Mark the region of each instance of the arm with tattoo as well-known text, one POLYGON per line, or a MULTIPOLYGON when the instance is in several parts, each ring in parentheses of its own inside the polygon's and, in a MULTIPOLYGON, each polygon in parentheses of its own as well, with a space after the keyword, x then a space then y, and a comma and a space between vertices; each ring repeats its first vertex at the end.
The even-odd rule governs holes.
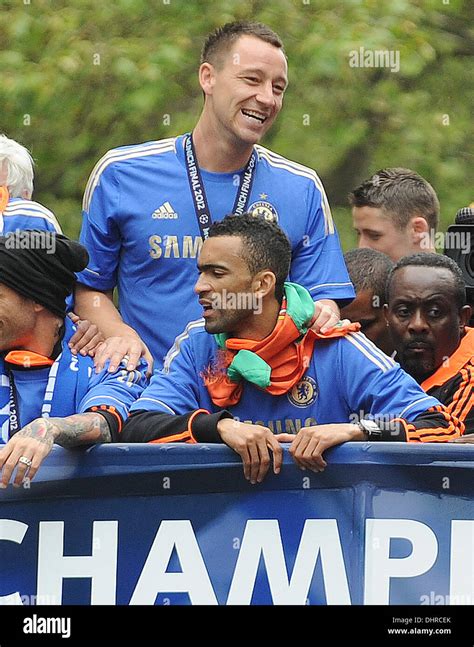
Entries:
POLYGON ((1 476, 0 487, 5 488, 8 484, 13 472, 16 467, 15 486, 20 486, 26 475, 31 480, 35 475, 43 460, 50 452, 54 443, 58 444, 66 448, 70 448, 83 444, 106 443, 111 441, 111 435, 109 426, 105 417, 99 413, 87 412, 87 413, 71 415, 65 418, 39 418, 32 421, 15 434, 0 451, 0 464, 1 476))
POLYGON ((103 415, 96 413, 89 412, 87 413, 71 415, 65 418, 43 418, 35 419, 18 432, 17 436, 29 437, 34 438, 40 442, 49 443, 50 447, 54 443, 58 444, 66 448, 70 448, 82 444, 105 443, 111 442, 111 436, 109 427, 107 421, 103 415))

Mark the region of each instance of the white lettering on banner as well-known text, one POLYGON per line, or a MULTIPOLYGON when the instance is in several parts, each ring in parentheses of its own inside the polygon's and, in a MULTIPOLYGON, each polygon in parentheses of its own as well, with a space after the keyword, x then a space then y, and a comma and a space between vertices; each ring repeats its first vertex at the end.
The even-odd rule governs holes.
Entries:
MULTIPOLYGON (((250 604, 255 589, 260 561, 264 563, 273 604, 306 604, 317 562, 321 561, 322 577, 328 604, 351 604, 350 595, 337 519, 306 519, 291 573, 288 577, 285 552, 278 519, 254 520, 250 519, 246 523, 233 575, 229 572, 229 589, 227 605, 250 604)), ((118 555, 118 520, 92 522, 92 555, 64 556, 64 521, 44 521, 39 523, 38 544, 38 598, 45 604, 61 604, 63 580, 70 578, 91 578, 91 604, 115 604, 118 555)), ((191 520, 163 520, 160 525, 130 600, 130 604, 154 604, 159 593, 186 593, 193 604, 217 604, 217 598, 191 520), (167 572, 173 551, 178 555, 181 571, 167 572)), ((366 519, 364 604, 389 604, 391 578, 415 578, 429 571, 438 558, 438 541, 432 529, 424 523, 408 519, 366 519), (412 545, 411 555, 403 558, 390 558, 391 539, 407 539, 412 545)), ((474 520, 452 520, 451 530, 450 568, 450 601, 474 599, 474 520)), ((0 519, 0 540, 21 544, 29 526, 16 520, 0 519)), ((0 604, 22 604, 22 597, 16 592, 0 597, 0 604)))
POLYGON ((188 593, 192 604, 210 604, 214 605, 218 603, 193 529, 190 520, 165 520, 161 523, 132 597, 129 604, 154 604, 157 596, 161 592, 177 592, 188 593), (182 572, 166 572, 171 556, 175 548, 181 566, 182 572))
POLYGON ((472 604, 474 599, 474 522, 466 520, 453 520, 451 530, 451 546, 455 545, 461 548, 457 551, 451 550, 450 571, 450 599, 454 601, 459 600, 457 604, 472 604))
MULTIPOLYGON (((0 519, 0 541, 3 540, 10 541, 19 544, 21 544, 28 529, 28 525, 19 521, 7 519, 0 519)), ((3 596, 0 596, 0 605, 21 605, 22 603, 20 593, 16 592, 11 594, 3 596)))
POLYGON ((364 604, 389 604, 390 588, 390 579, 413 577, 423 574, 431 568, 436 560, 438 552, 438 543, 434 532, 425 524, 414 520, 404 519, 366 519, 365 567, 365 580, 364 604), (412 545, 412 552, 407 558, 390 558, 390 544, 392 538, 403 538, 409 540, 412 545))
POLYGON ((319 554, 321 554, 322 569, 328 604, 350 604, 350 598, 340 539, 336 519, 306 520, 294 565, 293 571, 289 582, 278 520, 248 520, 230 588, 227 605, 250 605, 261 555, 265 564, 273 603, 284 605, 304 605, 308 596, 312 578, 319 554))
POLYGON ((59 605, 62 601, 62 589, 63 579, 70 578, 91 578, 91 605, 108 604, 115 604, 116 598, 116 580, 118 521, 94 521, 92 536, 92 555, 82 556, 64 556, 64 522, 58 521, 39 523, 38 568, 38 596, 55 599, 59 605))

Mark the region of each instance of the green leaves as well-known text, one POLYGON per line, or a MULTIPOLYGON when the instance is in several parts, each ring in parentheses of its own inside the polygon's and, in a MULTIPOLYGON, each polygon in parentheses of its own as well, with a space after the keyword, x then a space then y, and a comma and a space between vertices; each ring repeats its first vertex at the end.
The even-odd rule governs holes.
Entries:
POLYGON ((290 83, 282 112, 264 144, 317 170, 328 189, 331 204, 338 209, 338 225, 346 247, 353 242, 346 196, 353 187, 380 167, 400 165, 414 168, 432 182, 440 197, 445 228, 452 220, 456 209, 472 201, 472 110, 474 79, 472 34, 474 7, 466 0, 391 0, 390 4, 372 0, 289 0, 257 1, 225 0, 221 2, 172 0, 119 0, 103 3, 90 0, 31 0, 31 4, 5 0, 0 13, 1 130, 31 148, 37 161, 35 198, 55 211, 68 235, 78 235, 82 193, 89 174, 98 158, 110 147, 167 137, 193 127, 203 103, 197 78, 200 50, 208 31, 233 18, 265 21, 282 36, 289 60, 290 83), (377 50, 399 56, 399 68, 365 65, 377 50))

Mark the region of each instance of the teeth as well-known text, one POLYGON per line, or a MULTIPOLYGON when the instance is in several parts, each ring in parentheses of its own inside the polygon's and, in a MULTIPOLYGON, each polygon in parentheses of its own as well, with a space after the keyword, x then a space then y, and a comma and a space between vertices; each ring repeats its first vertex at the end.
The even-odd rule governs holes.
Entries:
POLYGON ((262 123, 265 121, 266 117, 262 115, 259 113, 249 110, 243 110, 242 108, 242 113, 247 116, 249 116, 256 119, 262 123))

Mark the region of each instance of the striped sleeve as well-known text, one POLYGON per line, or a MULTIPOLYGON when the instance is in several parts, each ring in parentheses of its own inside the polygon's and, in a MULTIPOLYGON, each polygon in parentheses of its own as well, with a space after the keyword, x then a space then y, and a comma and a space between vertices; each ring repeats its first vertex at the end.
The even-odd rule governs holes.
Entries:
POLYGON ((176 138, 168 138, 163 140, 147 142, 141 144, 116 148, 109 151, 99 160, 93 169, 89 178, 85 191, 83 199, 83 210, 86 214, 89 212, 94 192, 101 181, 101 176, 108 167, 119 162, 145 157, 165 152, 176 151, 175 144, 176 138))
POLYGON ((460 372, 460 382, 450 401, 444 401, 445 405, 449 412, 463 422, 466 427, 466 433, 474 433, 474 368, 472 364, 467 364, 460 372))
POLYGON ((260 158, 264 158, 270 165, 276 168, 282 169, 294 175, 310 180, 314 185, 321 198, 321 207, 324 219, 324 227, 325 235, 335 234, 335 227, 328 200, 322 183, 316 172, 310 168, 288 159, 260 145, 255 146, 260 158))
POLYGON ((43 205, 32 200, 13 198, 8 204, 3 214, 4 220, 5 232, 12 231, 16 228, 21 229, 34 229, 52 231, 61 234, 62 230, 60 225, 54 213, 43 205))
POLYGON ((410 421, 403 418, 398 418, 388 421, 377 421, 379 426, 382 430, 382 441, 404 441, 412 443, 439 442, 444 442, 463 436, 465 427, 464 423, 455 416, 443 405, 438 405, 430 408, 417 416, 414 420, 410 421))
POLYGON ((350 333, 339 342, 340 347, 338 379, 346 395, 346 400, 351 411, 358 412, 361 417, 375 420, 382 431, 381 440, 400 442, 445 442, 463 435, 465 428, 463 421, 437 398, 425 392, 418 383, 362 334, 363 333, 350 333))

